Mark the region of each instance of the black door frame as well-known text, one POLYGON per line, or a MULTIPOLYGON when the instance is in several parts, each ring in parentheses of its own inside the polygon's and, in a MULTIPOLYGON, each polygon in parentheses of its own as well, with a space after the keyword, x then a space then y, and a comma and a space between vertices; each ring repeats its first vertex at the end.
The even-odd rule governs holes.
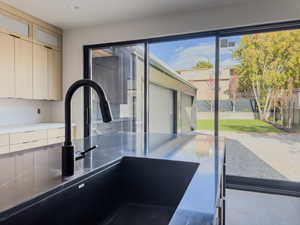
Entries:
MULTIPOLYGON (((149 44, 154 43, 170 41, 174 41, 197 38, 212 37, 216 37, 216 46, 219 46, 219 39, 222 37, 228 37, 232 36, 277 31, 293 29, 300 29, 300 20, 296 20, 294 21, 280 22, 231 28, 183 34, 160 37, 142 39, 98 44, 84 45, 83 48, 83 59, 84 65, 83 70, 83 78, 87 79, 91 79, 91 60, 90 53, 92 49, 116 46, 122 46, 138 44, 144 44, 145 51, 144 56, 145 57, 144 64, 144 77, 145 75, 144 90, 145 95, 144 98, 144 119, 145 123, 144 127, 145 137, 145 151, 147 151, 148 145, 149 111, 149 70, 148 66, 149 48, 149 44)), ((229 188, 267 193, 300 196, 300 182, 295 182, 271 180, 254 178, 243 177, 226 175, 226 186, 229 188)), ((215 135, 218 139, 218 124, 219 88, 219 65, 220 53, 219 48, 216 48, 216 57, 215 66, 217 66, 215 72, 215 119, 215 135)), ((84 88, 84 136, 86 137, 90 135, 91 112, 90 107, 90 88, 84 88)))
MULTIPOLYGON (((84 120, 84 137, 86 137, 90 136, 91 132, 91 108, 91 100, 90 95, 91 97, 91 92, 90 88, 86 87, 84 87, 84 102, 83 106, 84 120)), ((84 47, 83 52, 83 78, 86 79, 91 79, 91 67, 90 62, 91 64, 90 56, 90 52, 91 54, 90 48, 88 48, 84 47)))

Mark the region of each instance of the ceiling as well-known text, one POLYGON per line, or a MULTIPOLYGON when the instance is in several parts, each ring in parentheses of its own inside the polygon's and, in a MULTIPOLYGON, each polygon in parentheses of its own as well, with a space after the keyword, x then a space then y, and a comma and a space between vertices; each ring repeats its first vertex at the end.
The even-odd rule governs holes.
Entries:
POLYGON ((105 0, 42 0, 2 0, 2 1, 28 13, 44 20, 45 21, 65 29, 99 24, 114 23, 131 20, 158 16, 166 14, 180 13, 198 10, 211 7, 219 7, 230 4, 246 1, 247 0, 105 0))

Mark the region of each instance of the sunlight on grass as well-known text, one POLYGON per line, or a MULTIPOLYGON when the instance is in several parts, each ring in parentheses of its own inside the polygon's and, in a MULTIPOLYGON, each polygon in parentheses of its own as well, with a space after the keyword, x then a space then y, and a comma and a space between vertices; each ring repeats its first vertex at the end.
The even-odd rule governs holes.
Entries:
MULTIPOLYGON (((220 120, 219 123, 219 130, 222 131, 246 132, 256 132, 260 133, 271 132, 285 132, 281 130, 280 130, 265 122, 258 120, 220 120)), ((214 124, 213 120, 198 120, 197 124, 198 130, 213 130, 214 124)))

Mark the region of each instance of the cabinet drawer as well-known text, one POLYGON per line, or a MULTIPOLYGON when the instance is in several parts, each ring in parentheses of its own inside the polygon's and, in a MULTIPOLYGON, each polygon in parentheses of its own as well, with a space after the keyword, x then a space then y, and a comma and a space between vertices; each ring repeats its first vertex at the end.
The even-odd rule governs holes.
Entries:
POLYGON ((55 137, 57 138, 52 138, 48 139, 48 145, 60 143, 63 143, 64 141, 64 137, 55 137))
POLYGON ((47 141, 45 138, 44 140, 40 140, 34 141, 33 140, 31 148, 34 148, 43 146, 47 145, 47 141))
POLYGON ((38 140, 46 140, 47 138, 47 130, 37 130, 39 131, 34 131, 24 132, 12 134, 10 136, 10 144, 14 145, 15 144, 27 144, 27 142, 30 142, 38 140))
POLYGON ((9 145, 9 135, 7 134, 1 134, 0 137, 0 146, 4 146, 9 145))
POLYGON ((23 150, 32 148, 31 145, 32 147, 32 142, 27 142, 29 143, 15 144, 10 146, 10 152, 14 152, 23 150))
POLYGON ((65 129, 64 127, 62 128, 58 128, 48 129, 48 139, 60 137, 64 137, 65 135, 65 129))
POLYGON ((0 154, 4 154, 9 152, 9 146, 8 145, 6 146, 0 146, 0 154))
POLYGON ((14 152, 23 150, 28 149, 39 147, 47 145, 47 140, 38 140, 34 141, 20 144, 15 144, 10 146, 10 152, 14 152))

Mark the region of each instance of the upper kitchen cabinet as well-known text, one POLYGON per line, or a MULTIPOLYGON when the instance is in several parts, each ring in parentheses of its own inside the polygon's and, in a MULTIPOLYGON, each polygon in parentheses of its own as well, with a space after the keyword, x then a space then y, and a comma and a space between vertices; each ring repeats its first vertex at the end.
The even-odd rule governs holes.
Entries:
POLYGON ((61 49, 62 43, 62 30, 56 27, 8 5, 0 1, 0 45, 1 49, 0 54, 0 98, 19 98, 45 100, 62 100, 62 71, 61 67, 62 53, 61 49))
POLYGON ((0 30, 1 32, 27 40, 29 40, 32 38, 31 31, 30 26, 31 28, 31 24, 23 19, 14 15, 15 14, 9 13, 1 9, 0 10, 0 30))
POLYGON ((47 63, 47 50, 48 49, 43 46, 35 44, 33 44, 33 98, 35 99, 39 99, 43 100, 48 99, 48 84, 47 63))
POLYGON ((61 52, 57 51, 53 49, 47 49, 47 66, 48 72, 47 70, 48 78, 48 99, 51 100, 62 100, 62 75, 61 70, 62 72, 62 66, 61 62, 62 62, 61 56, 61 52))
POLYGON ((8 35, 1 33, 0 34, 0 50, 1 48, 0 55, 0 97, 15 97, 15 82, 14 63, 15 54, 14 49, 14 38, 8 35))
POLYGON ((33 44, 33 99, 50 100, 62 100, 62 87, 61 64, 61 52, 47 47, 36 44, 33 44))
POLYGON ((15 38, 15 70, 16 86, 15 84, 16 92, 16 97, 19 98, 32 99, 33 97, 33 46, 32 42, 31 42, 17 38, 15 38))
POLYGON ((61 48, 61 35, 36 25, 34 25, 33 28, 33 38, 34 42, 48 47, 52 49, 60 50, 61 48))

